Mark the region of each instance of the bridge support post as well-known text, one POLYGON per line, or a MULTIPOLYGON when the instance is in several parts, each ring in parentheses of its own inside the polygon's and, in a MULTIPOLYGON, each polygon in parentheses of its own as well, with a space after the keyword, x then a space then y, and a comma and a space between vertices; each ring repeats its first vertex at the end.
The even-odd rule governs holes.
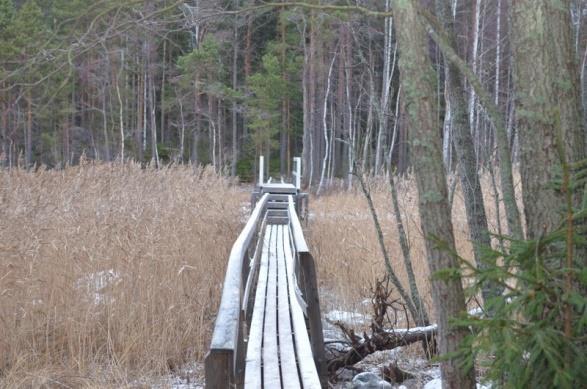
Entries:
POLYGON ((323 332, 319 300, 319 295, 317 283, 317 278, 313 256, 308 252, 300 252, 299 260, 301 269, 304 295, 307 305, 307 312, 309 327, 310 339, 315 363, 323 387, 327 387, 326 361, 325 361, 323 332))
POLYGON ((232 350, 219 350, 211 349, 206 356, 205 363, 206 389, 224 389, 231 388, 233 384, 232 380, 234 369, 234 356, 232 350))

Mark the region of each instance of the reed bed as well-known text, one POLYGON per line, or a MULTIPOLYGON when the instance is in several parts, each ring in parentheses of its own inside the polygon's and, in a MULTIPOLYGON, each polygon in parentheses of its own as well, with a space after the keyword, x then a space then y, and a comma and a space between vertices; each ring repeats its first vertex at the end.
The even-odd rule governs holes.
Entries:
MULTIPOLYGON (((308 227, 309 241, 317 261, 320 285, 325 295, 323 310, 344 308, 353 312, 369 313, 370 290, 376 279, 381 279, 386 272, 373 221, 365 197, 357 185, 350 190, 330 191, 328 195, 312 199, 308 227)), ((401 216, 409 243, 411 259, 419 290, 429 311, 434 313, 430 290, 430 277, 425 251, 425 240, 420 226, 416 183, 413 175, 406 175, 396 182, 401 216)), ((374 203, 392 265, 407 291, 408 285, 392 203, 389 182, 384 176, 366 179, 374 203)), ((460 256, 473 262, 473 253, 469 235, 462 191, 456 183, 452 208, 452 218, 456 248, 460 256)), ((506 235, 505 211, 501 203, 499 213, 496 207, 496 196, 490 174, 486 172, 480 176, 490 231, 495 234, 500 232, 506 235)), ((471 299, 468 306, 473 307, 478 303, 471 299)), ((407 325, 400 315, 400 325, 407 325)))
POLYGON ((242 203, 248 199, 248 193, 207 169, 188 167, 171 167, 158 170, 137 165, 86 164, 62 170, 0 171, 0 387, 118 387, 131 384, 138 377, 167 373, 192 360, 201 360, 207 347, 219 299, 226 261, 230 248, 242 225, 243 217, 242 203))
MULTIPOLYGON (((250 186, 240 186, 208 169, 185 166, 172 166, 159 170, 134 164, 86 164, 59 170, 26 171, 19 169, 0 171, 0 387, 14 388, 41 387, 148 387, 149 378, 176 372, 187 364, 202 361, 208 346, 218 304, 229 251, 247 216, 250 186)), ((348 191, 334 190, 323 196, 311 199, 307 236, 317 262, 323 313, 334 309, 355 312, 368 312, 369 287, 384 274, 383 261, 364 195, 356 189, 348 191)), ((398 182, 399 199, 420 291, 431 311, 429 275, 418 218, 417 195, 413 178, 408 176, 398 182)), ((392 262, 402 280, 406 281, 387 181, 383 178, 374 178, 369 183, 392 262)), ((452 215, 459 254, 472 258, 462 197, 457 186, 452 215)), ((485 175, 482 182, 492 231, 497 231, 497 218, 489 177, 485 175)))

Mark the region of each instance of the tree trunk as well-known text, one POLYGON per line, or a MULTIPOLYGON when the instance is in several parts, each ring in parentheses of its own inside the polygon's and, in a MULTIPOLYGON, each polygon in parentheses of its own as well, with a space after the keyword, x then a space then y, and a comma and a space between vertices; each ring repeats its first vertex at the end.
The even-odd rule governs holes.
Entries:
MULTIPOLYGON (((400 74, 411 131, 411 142, 414 168, 418 190, 421 227, 426 238, 426 249, 431 275, 441 271, 454 271, 459 269, 457 261, 449 250, 454 250, 454 238, 448 202, 445 173, 442 161, 442 152, 440 138, 438 134, 440 129, 435 108, 435 75, 428 53, 428 39, 425 26, 419 17, 415 0, 394 0, 393 9, 396 19, 396 34, 401 55, 400 62, 400 74), (443 249, 431 239, 437 240, 448 247, 443 249)), ((449 320, 463 313, 466 309, 463 290, 460 275, 452 273, 449 277, 433 277, 432 282, 432 294, 436 309, 439 339, 439 352, 447 358, 441 362, 441 371, 444 388, 475 388, 475 375, 473 369, 463 369, 462 358, 455 354, 464 347, 463 342, 468 330, 451 326, 449 320)))
POLYGON ((429 325, 430 321, 425 307, 423 303, 417 286, 415 273, 412 266, 412 261, 407 236, 401 216, 398 198, 397 188, 394 181, 395 180, 394 176, 390 171, 389 178, 393 208, 400 245, 404 262, 404 265, 408 278, 411 298, 414 304, 417 313, 414 319, 417 326, 422 326, 429 325))
MULTIPOLYGON (((233 98, 232 107, 232 144, 231 167, 231 177, 236 177, 238 157, 238 139, 237 106, 237 102, 233 98)), ((233 45, 232 68, 232 87, 235 92, 238 87, 238 52, 239 48, 238 29, 238 17, 235 17, 233 28, 233 45)), ((235 0, 235 8, 239 8, 239 0, 235 0)))
MULTIPOLYGON (((447 87, 447 98, 450 109, 450 116, 452 120, 453 140, 459 162, 458 167, 461 186, 463 192, 470 239, 473 245, 474 257, 478 266, 485 267, 482 258, 484 249, 490 248, 491 244, 482 191, 476 164, 477 160, 469 123, 467 119, 466 102, 466 93, 461 75, 456 65, 445 59, 445 80, 447 87)), ((450 4, 442 0, 436 0, 437 11, 447 30, 449 42, 453 48, 457 47, 455 24, 451 14, 450 4)), ((483 285, 483 298, 486 300, 501 293, 498 287, 494 285, 483 285)))
POLYGON ((537 238, 557 227, 561 221, 561 207, 564 203, 564 194, 556 190, 552 187, 556 166, 560 166, 560 157, 557 151, 557 145, 565 148, 569 163, 583 158, 585 151, 583 127, 580 99, 578 70, 573 49, 569 3, 555 0, 520 0, 512 3, 515 79, 517 98, 516 115, 520 149, 520 166, 522 182, 525 217, 529 238, 537 238))
POLYGON ((27 105, 27 118, 25 132, 25 167, 28 169, 32 164, 32 104, 32 99, 30 91, 27 91, 27 95, 26 99, 27 105))
POLYGON ((464 74, 485 109, 495 128, 496 140, 500 161, 499 165, 500 169, 500 174, 501 186, 508 224, 512 236, 517 239, 521 239, 523 235, 522 230, 520 216, 515 197, 510 149, 504 116, 493 102, 493 98, 484 88, 474 72, 456 52, 454 48, 450 43, 443 26, 439 24, 437 20, 424 10, 420 13, 425 16, 427 20, 431 25, 430 33, 433 39, 440 47, 446 59, 456 66, 462 74, 464 74))

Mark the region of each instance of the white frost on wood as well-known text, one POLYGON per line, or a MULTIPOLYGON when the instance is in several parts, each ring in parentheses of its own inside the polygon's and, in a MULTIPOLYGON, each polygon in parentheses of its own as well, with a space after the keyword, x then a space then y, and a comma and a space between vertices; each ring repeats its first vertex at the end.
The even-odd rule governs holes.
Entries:
POLYGON ((388 330, 388 332, 393 333, 404 335, 410 333, 423 333, 432 332, 436 331, 437 327, 436 323, 431 325, 423 327, 418 327, 398 329, 394 329, 388 330))

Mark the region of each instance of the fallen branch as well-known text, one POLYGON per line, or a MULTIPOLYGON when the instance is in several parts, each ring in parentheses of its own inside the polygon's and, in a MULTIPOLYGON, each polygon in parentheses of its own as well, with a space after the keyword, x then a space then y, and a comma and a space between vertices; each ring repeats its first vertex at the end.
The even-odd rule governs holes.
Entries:
POLYGON ((434 339, 437 329, 437 325, 404 329, 391 329, 397 322, 390 318, 390 311, 397 318, 397 311, 403 310, 406 318, 405 306, 397 300, 390 301, 391 293, 389 280, 386 276, 382 281, 377 280, 372 291, 372 307, 374 312, 371 326, 371 336, 364 331, 362 337, 357 335, 353 329, 339 321, 332 323, 341 330, 345 337, 349 348, 328 361, 328 371, 333 375, 339 368, 352 366, 366 357, 376 351, 388 350, 418 342, 424 342, 433 352, 435 343, 434 339))
POLYGON ((368 336, 365 332, 361 338, 352 329, 348 328, 341 322, 337 322, 336 324, 349 340, 350 348, 341 355, 331 359, 328 363, 328 368, 329 372, 333 373, 340 368, 351 366, 359 362, 369 355, 376 351, 388 350, 418 342, 425 342, 429 344, 433 344, 437 329, 436 325, 425 327, 419 327, 410 329, 394 330, 376 333, 368 336))

